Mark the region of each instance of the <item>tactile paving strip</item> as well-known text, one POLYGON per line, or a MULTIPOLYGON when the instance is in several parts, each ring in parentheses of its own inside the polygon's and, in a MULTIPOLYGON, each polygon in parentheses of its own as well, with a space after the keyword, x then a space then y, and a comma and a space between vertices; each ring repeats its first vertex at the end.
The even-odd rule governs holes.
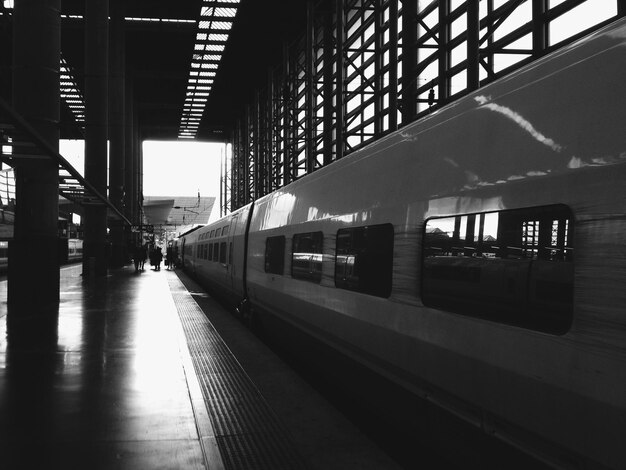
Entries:
POLYGON ((305 465, 300 457, 294 449, 287 432, 255 386, 190 294, 176 277, 168 275, 168 282, 183 328, 194 367, 212 423, 221 455, 226 469, 239 470, 255 470, 304 469, 305 465))

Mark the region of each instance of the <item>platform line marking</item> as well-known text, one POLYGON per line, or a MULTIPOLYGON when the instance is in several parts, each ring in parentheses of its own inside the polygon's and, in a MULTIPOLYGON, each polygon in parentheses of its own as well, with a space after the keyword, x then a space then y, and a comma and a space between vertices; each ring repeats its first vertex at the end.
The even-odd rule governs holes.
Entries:
MULTIPOLYGON (((193 363, 190 352, 181 318, 178 315, 176 323, 178 327, 178 341, 186 379, 197 430, 205 464, 208 470, 225 470, 225 466, 221 453, 219 449, 214 430, 193 363)), ((177 278, 173 279, 168 275, 168 283, 173 300, 174 298, 174 293, 171 288, 176 285, 176 280, 180 285, 180 290, 184 289, 184 287, 177 278)), ((177 292, 177 295, 185 295, 181 292, 177 292)), ((191 294, 187 294, 191 299, 191 294)))
POLYGON ((170 289, 180 317, 192 361, 205 402, 224 464, 227 470, 300 470, 307 467, 291 441, 289 433, 219 334, 202 309, 175 273, 167 273, 170 289))

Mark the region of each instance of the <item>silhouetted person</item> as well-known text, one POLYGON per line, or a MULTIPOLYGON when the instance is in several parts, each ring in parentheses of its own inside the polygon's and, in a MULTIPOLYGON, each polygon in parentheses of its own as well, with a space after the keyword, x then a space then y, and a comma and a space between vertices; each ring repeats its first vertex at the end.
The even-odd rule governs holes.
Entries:
POLYGON ((144 269, 144 265, 147 258, 147 253, 148 251, 147 244, 140 246, 141 253, 140 251, 140 255, 139 262, 140 260, 140 265, 139 269, 143 271, 144 269))
POLYGON ((133 254, 132 254, 134 266, 135 266, 135 272, 138 272, 143 254, 143 249, 141 245, 137 244, 136 244, 133 249, 133 254))
POLYGON ((155 248, 152 253, 151 260, 151 264, 155 266, 155 271, 160 271, 160 265, 162 261, 163 257, 160 247, 155 247, 155 248))
POLYGON ((171 245, 167 247, 166 252, 166 263, 167 269, 174 269, 175 266, 174 262, 174 258, 173 249, 171 245))

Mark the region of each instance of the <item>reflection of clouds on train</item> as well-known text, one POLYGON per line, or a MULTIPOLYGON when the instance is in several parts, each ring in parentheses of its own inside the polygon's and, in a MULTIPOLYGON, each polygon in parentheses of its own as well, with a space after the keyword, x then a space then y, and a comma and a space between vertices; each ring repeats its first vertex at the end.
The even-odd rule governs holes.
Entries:
POLYGON ((206 286, 227 299, 252 324, 260 322, 268 335, 305 337, 346 361, 351 372, 365 370, 399 387, 402 391, 427 400, 556 467, 622 468, 626 455, 622 441, 626 428, 626 320, 623 309, 626 302, 626 219, 623 194, 626 166, 623 124, 626 120, 626 55, 614 43, 626 33, 626 19, 563 51, 545 58, 394 133, 175 241, 181 263, 206 286))
POLYGON ((513 121, 536 140, 542 144, 547 146, 556 152, 560 152, 564 148, 552 139, 545 136, 534 127, 531 122, 530 122, 521 115, 508 107, 491 102, 489 97, 483 96, 482 95, 475 97, 476 102, 478 102, 481 108, 487 109, 501 114, 513 121))

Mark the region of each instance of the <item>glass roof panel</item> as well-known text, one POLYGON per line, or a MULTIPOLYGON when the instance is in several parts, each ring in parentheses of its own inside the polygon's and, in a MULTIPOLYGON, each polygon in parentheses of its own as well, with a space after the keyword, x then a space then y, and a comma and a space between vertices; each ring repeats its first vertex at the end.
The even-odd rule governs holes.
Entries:
POLYGON ((212 87, 213 80, 220 63, 225 44, 228 39, 228 32, 232 27, 232 22, 236 16, 238 0, 221 0, 222 4, 228 3, 233 7, 215 6, 214 0, 203 0, 197 27, 196 41, 194 45, 186 93, 186 97, 181 118, 179 133, 179 138, 194 138, 197 131, 212 87), (223 31, 215 34, 216 30, 223 31), (206 51, 210 53, 201 54, 206 51))

